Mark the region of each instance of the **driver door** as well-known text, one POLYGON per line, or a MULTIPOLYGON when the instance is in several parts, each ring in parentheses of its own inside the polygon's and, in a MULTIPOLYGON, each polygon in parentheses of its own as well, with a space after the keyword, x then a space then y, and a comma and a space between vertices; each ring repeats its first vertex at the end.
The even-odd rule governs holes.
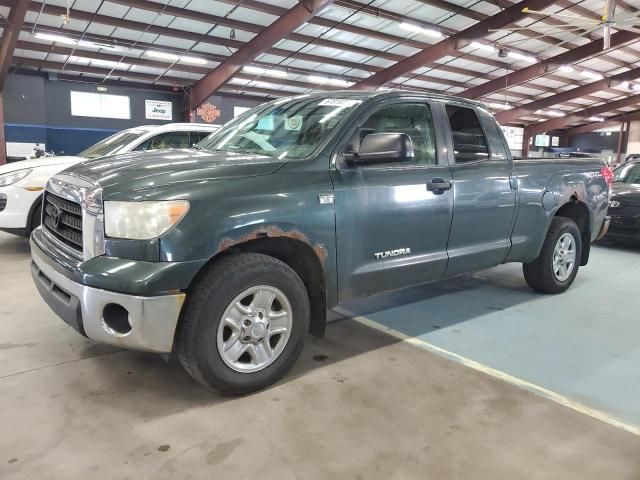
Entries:
POLYGON ((444 275, 447 263, 447 243, 451 221, 453 204, 451 190, 445 190, 435 193, 428 188, 428 183, 436 179, 451 181, 442 129, 436 128, 430 104, 423 99, 415 100, 406 99, 383 103, 368 111, 347 136, 347 141, 341 152, 358 151, 363 139, 370 133, 406 133, 412 140, 415 156, 414 160, 401 162, 390 161, 369 165, 349 166, 340 153, 336 157, 336 164, 332 172, 335 194, 336 230, 338 266, 339 302, 376 293, 439 279, 444 275))

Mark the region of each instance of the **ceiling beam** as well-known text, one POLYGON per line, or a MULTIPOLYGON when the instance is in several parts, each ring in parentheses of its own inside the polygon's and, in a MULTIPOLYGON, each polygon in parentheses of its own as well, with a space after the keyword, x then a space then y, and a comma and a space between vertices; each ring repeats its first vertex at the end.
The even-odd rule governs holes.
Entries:
POLYGON ((299 27, 306 21, 327 6, 331 4, 334 0, 311 0, 307 3, 299 3, 257 35, 234 53, 224 62, 219 65, 212 71, 194 85, 190 92, 189 101, 191 109, 195 109, 201 104, 222 85, 226 82, 245 65, 266 51, 276 43, 299 27))
POLYGON ((583 133, 587 133, 593 131, 618 125, 621 123, 629 121, 640 120, 640 110, 631 112, 615 117, 613 117, 603 122, 594 122, 572 128, 567 131, 568 136, 571 136, 583 133))
MULTIPOLYGON (((458 95, 468 98, 474 99, 500 91, 507 88, 527 82, 531 80, 545 75, 563 65, 571 65, 577 62, 587 60, 601 54, 603 50, 603 39, 599 39, 584 45, 547 59, 504 76, 469 89, 458 95)), ((632 32, 625 31, 621 31, 611 35, 611 47, 612 49, 632 43, 640 39, 640 32, 636 34, 632 32)))
POLYGON ((634 95, 606 103, 605 104, 570 113, 562 117, 553 118, 546 121, 533 124, 526 129, 529 136, 555 130, 566 128, 568 125, 579 122, 589 117, 596 116, 622 108, 640 104, 640 95, 634 95))
POLYGON ((535 111, 553 106, 600 91, 605 91, 626 81, 632 81, 640 77, 640 67, 635 68, 619 74, 578 87, 547 97, 524 104, 512 109, 503 111, 496 114, 496 118, 500 123, 505 123, 517 120, 517 119, 535 111))
POLYGON ((356 84, 353 88, 362 89, 373 89, 424 66, 429 65, 441 58, 449 55, 457 57, 457 50, 466 46, 472 42, 488 35, 490 29, 502 28, 524 17, 522 10, 525 6, 534 9, 543 9, 555 0, 524 0, 495 15, 477 23, 415 54, 356 84))
POLYGON ((29 7, 29 0, 15 0, 5 24, 2 38, 0 42, 0 94, 3 92, 5 83, 8 76, 12 58, 22 25, 29 7))

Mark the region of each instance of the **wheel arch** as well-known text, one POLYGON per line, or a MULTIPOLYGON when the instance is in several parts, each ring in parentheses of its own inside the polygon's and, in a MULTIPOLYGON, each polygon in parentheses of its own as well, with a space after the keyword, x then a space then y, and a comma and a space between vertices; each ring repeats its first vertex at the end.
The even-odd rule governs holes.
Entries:
POLYGON ((556 211, 554 216, 568 218, 576 222, 581 234, 582 246, 581 253, 580 266, 583 266, 587 264, 589 259, 591 243, 591 236, 590 217, 589 210, 586 204, 578 199, 576 195, 570 197, 569 201, 564 204, 556 211))
POLYGON ((326 253, 317 246, 313 247, 301 238, 284 235, 264 235, 234 243, 227 246, 212 257, 200 270, 192 280, 189 289, 198 282, 205 272, 212 268, 223 258, 240 253, 260 253, 278 259, 293 269, 305 285, 310 303, 310 320, 309 331, 312 335, 320 337, 324 336, 326 325, 327 293, 326 279, 323 262, 326 253))

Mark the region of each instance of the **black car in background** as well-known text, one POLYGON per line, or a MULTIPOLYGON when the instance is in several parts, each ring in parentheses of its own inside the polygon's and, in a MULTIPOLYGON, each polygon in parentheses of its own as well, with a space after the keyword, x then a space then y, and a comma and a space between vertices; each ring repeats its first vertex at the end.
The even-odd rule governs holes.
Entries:
POLYGON ((634 239, 640 241, 640 160, 632 160, 618 167, 614 171, 614 182, 612 186, 612 194, 610 198, 608 212, 611 217, 611 221, 608 233, 606 238, 634 239))

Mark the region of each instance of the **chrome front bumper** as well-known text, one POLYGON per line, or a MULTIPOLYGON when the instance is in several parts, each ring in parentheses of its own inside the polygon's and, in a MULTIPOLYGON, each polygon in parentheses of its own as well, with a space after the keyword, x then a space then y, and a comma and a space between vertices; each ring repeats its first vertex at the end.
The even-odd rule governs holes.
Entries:
POLYGON ((135 296, 89 287, 73 281, 57 271, 47 262, 42 251, 32 242, 32 276, 41 295, 48 305, 66 322, 82 334, 97 342, 109 344, 128 349, 165 353, 171 352, 176 328, 181 309, 185 299, 184 293, 155 296, 135 296), (114 304, 124 308, 128 313, 128 322, 131 328, 127 333, 119 333, 108 326, 104 318, 105 307, 114 304))

